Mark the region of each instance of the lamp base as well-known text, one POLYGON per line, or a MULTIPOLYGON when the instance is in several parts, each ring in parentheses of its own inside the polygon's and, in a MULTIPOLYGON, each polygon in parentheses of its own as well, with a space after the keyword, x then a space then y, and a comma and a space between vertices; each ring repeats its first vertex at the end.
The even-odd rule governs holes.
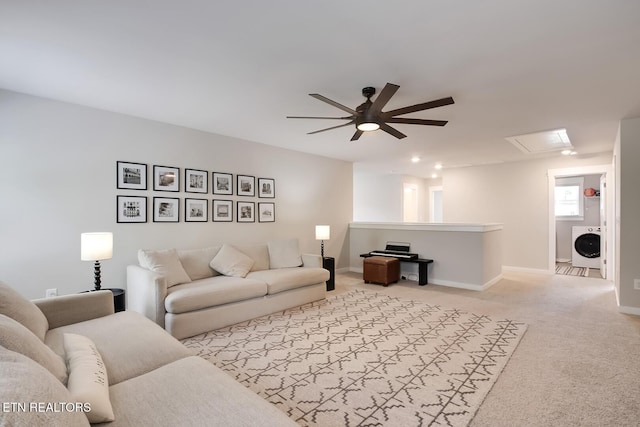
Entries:
POLYGON ((101 289, 101 270, 100 263, 97 259, 94 264, 94 290, 97 291, 101 289))

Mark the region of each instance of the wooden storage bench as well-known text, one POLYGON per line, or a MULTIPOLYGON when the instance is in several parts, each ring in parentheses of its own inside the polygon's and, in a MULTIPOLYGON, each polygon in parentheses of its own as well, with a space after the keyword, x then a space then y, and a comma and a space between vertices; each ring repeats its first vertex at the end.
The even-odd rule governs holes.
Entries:
POLYGON ((378 256, 373 256, 363 259, 363 279, 365 283, 375 283, 387 286, 392 283, 398 282, 400 275, 400 263, 398 258, 378 256))

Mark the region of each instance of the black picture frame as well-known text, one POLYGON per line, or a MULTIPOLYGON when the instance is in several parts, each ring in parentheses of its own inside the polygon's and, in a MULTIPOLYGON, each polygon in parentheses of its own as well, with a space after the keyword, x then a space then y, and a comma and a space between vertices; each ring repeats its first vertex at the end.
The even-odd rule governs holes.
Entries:
POLYGON ((147 165, 142 163, 138 163, 122 161, 117 161, 116 167, 117 187, 118 189, 141 190, 147 190, 147 165))
POLYGON ((262 223, 267 222, 275 222, 275 203, 269 202, 259 202, 258 205, 258 221, 262 223))
POLYGON ((208 222, 208 199, 201 199, 185 198, 185 222, 208 222))
POLYGON ((153 222, 179 222, 179 204, 180 198, 153 197, 153 222))
POLYGON ((116 219, 117 223, 147 223, 147 196, 130 196, 118 195, 116 198, 116 219))
POLYGON ((185 192, 194 193, 201 193, 208 194, 208 171, 193 169, 185 169, 185 192))
POLYGON ((237 176, 236 193, 238 196, 242 196, 255 197, 255 176, 243 175, 238 174, 237 176))
POLYGON ((212 202, 212 221, 217 222, 233 222, 233 200, 227 200, 214 199, 212 202))
POLYGON ((179 182, 180 178, 180 168, 160 165, 153 165, 153 187, 154 191, 180 192, 179 182))
POLYGON ((233 195, 233 174, 229 173, 217 172, 212 172, 212 193, 218 195, 233 195))
POLYGON ((275 198, 275 179, 269 178, 258 178, 258 198, 275 198))
POLYGON ((249 202, 237 201, 237 223, 251 223, 255 222, 255 202, 249 202))

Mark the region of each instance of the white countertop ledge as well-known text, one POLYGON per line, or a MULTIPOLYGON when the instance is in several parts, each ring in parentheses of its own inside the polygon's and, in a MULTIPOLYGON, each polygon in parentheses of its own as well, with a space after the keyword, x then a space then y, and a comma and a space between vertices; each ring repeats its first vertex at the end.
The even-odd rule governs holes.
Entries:
POLYGON ((485 223, 481 224, 461 223, 403 223, 381 222, 352 222, 349 227, 352 229, 376 229, 399 230, 441 231, 446 232, 489 232, 503 229, 503 224, 497 223, 485 223))

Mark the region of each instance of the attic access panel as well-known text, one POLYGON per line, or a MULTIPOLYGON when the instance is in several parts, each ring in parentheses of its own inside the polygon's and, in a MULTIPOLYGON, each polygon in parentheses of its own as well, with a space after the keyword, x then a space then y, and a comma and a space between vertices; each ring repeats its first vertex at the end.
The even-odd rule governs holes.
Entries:
POLYGON ((563 150, 573 148, 567 134, 566 129, 555 129, 557 130, 551 130, 509 137, 505 138, 525 154, 535 154, 563 150))

